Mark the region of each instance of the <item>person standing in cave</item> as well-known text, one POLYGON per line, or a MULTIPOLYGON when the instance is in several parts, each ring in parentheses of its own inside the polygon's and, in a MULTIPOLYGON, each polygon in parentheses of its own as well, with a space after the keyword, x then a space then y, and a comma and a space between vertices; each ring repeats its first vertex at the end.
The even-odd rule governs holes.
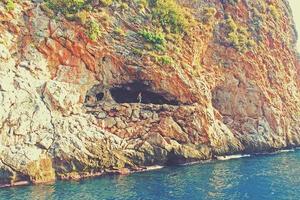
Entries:
POLYGON ((137 99, 138 103, 141 103, 142 101, 142 92, 139 92, 137 99))
POLYGON ((104 95, 104 101, 112 103, 115 103, 115 101, 112 97, 110 92, 109 89, 105 88, 104 89, 103 91, 104 95))

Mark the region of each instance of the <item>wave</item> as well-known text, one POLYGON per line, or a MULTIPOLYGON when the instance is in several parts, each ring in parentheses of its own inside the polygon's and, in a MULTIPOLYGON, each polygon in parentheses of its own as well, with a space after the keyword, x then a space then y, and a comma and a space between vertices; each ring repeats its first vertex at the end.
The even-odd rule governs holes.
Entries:
POLYGON ((278 150, 271 152, 267 152, 257 153, 253 154, 258 156, 261 155, 274 155, 282 153, 286 153, 293 152, 299 148, 294 148, 296 149, 284 149, 278 150))
POLYGON ((152 166, 148 166, 144 169, 141 171, 149 171, 158 170, 164 168, 165 166, 158 165, 154 165, 152 166))
POLYGON ((218 161, 219 160, 228 160, 241 158, 245 157, 249 157, 252 155, 248 154, 236 154, 238 155, 234 155, 222 156, 218 156, 216 157, 218 161))
MULTIPOLYGON (((227 160, 243 158, 247 157, 263 155, 270 155, 282 153, 294 152, 296 150, 300 150, 300 147, 297 147, 293 149, 285 149, 279 150, 272 152, 265 152, 250 154, 240 154, 221 156, 215 156, 216 160, 224 161, 227 160)), ((210 159, 208 160, 203 160, 178 164, 180 166, 184 166, 202 164, 209 163, 213 161, 215 159, 210 159)), ((154 165, 152 166, 148 166, 138 172, 150 171, 157 170, 167 167, 166 166, 158 165, 154 165)))
POLYGON ((279 150, 275 152, 277 153, 282 153, 293 152, 296 150, 294 149, 282 149, 284 150, 279 150))
POLYGON ((211 159, 207 159, 209 160, 202 160, 190 162, 178 164, 180 166, 186 166, 193 165, 202 164, 209 163, 213 160, 211 159))

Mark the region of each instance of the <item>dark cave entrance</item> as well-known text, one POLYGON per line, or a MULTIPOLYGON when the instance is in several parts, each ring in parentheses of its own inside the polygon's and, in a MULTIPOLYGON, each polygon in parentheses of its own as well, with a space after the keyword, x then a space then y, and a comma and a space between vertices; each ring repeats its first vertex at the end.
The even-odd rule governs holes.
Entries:
POLYGON ((95 85, 88 91, 87 92, 87 93, 85 97, 85 105, 90 106, 95 106, 96 103, 102 101, 104 99, 104 95, 103 88, 102 86, 98 84, 99 85, 95 85))
POLYGON ((96 94, 96 99, 97 101, 101 101, 104 97, 104 93, 102 92, 100 92, 96 94))
POLYGON ((178 102, 175 100, 170 100, 166 99, 163 95, 153 92, 149 86, 143 82, 139 81, 136 81, 136 82, 124 84, 110 89, 110 92, 113 99, 118 103, 132 103, 153 104, 161 104, 178 105, 178 102))

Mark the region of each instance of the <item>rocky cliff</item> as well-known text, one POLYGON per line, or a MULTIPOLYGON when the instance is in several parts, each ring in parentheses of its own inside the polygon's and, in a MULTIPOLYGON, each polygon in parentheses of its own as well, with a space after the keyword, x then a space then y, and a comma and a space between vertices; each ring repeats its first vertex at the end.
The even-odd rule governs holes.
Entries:
POLYGON ((57 179, 75 179, 109 173, 124 173, 142 170, 153 165, 167 165, 212 159, 216 156, 243 153, 267 152, 300 145, 300 67, 295 46, 297 37, 290 8, 286 0, 101 0, 58 0, 52 1, 30 0, 1 0, 0 8, 0 185, 5 186, 53 181, 57 179))

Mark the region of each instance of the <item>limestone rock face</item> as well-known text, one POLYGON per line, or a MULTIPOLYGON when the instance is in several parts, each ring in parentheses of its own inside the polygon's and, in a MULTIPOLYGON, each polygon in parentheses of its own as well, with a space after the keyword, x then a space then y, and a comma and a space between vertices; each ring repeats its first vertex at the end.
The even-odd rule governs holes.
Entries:
POLYGON ((212 159, 220 155, 264 152, 300 146, 300 65, 295 48, 296 34, 287 0, 261 1, 214 1, 195 1, 181 0, 176 3, 191 13, 196 20, 190 29, 178 35, 169 30, 163 29, 166 42, 165 50, 157 52, 138 32, 146 27, 157 29, 157 24, 150 22, 151 9, 143 9, 134 1, 128 1, 129 10, 123 11, 116 1, 109 7, 95 6, 95 12, 89 12, 89 18, 96 20, 101 24, 102 36, 94 41, 88 37, 86 24, 69 16, 58 15, 55 20, 42 1, 24 1, 15 2, 16 8, 11 11, 6 11, 4 1, 0 3, 0 186, 10 186, 24 184, 49 182, 58 179, 76 179, 110 173, 126 174, 132 171, 142 170, 152 165, 168 165, 212 159), (168 57, 173 59, 169 62, 168 57))

